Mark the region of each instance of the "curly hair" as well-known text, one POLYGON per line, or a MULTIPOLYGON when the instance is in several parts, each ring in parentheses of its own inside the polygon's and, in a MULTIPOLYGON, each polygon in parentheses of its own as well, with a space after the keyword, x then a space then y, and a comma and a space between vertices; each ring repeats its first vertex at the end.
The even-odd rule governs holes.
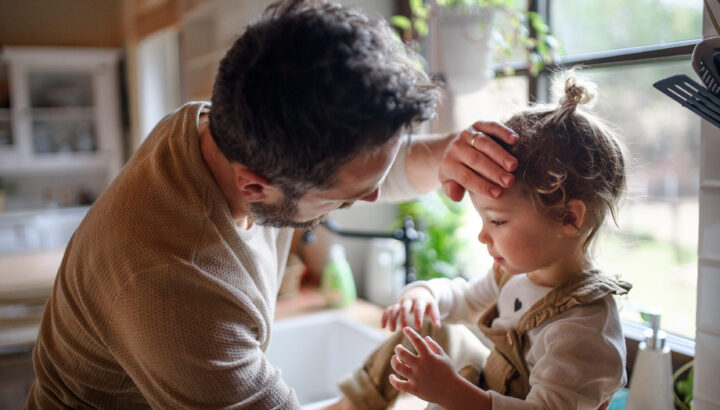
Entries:
POLYGON ((210 130, 219 149, 230 161, 242 163, 283 189, 287 195, 298 196, 311 189, 322 189, 332 186, 337 169, 361 152, 381 147, 401 131, 433 116, 438 95, 437 88, 422 70, 412 52, 404 46, 384 21, 374 21, 355 10, 325 1, 292 0, 274 3, 237 39, 220 64, 213 90, 210 114, 210 130))
POLYGON ((539 210, 556 221, 566 221, 566 205, 569 200, 576 199, 583 201, 587 207, 583 231, 590 232, 584 244, 584 250, 588 247, 609 212, 616 223, 617 206, 626 184, 626 162, 619 137, 612 127, 592 113, 578 106, 594 102, 597 94, 595 84, 580 81, 573 72, 565 75, 563 96, 557 106, 539 105, 514 115, 504 123, 519 135, 519 141, 512 146, 503 145, 518 159, 518 167, 515 172, 516 182, 524 194, 530 198, 539 210))

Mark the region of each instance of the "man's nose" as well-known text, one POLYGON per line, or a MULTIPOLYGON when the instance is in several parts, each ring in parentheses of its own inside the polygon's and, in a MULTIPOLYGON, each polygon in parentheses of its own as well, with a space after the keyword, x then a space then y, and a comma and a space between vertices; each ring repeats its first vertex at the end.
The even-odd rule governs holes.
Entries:
POLYGON ((367 195, 359 199, 362 201, 373 202, 374 202, 378 199, 380 190, 380 188, 379 187, 374 190, 374 191, 367 195))

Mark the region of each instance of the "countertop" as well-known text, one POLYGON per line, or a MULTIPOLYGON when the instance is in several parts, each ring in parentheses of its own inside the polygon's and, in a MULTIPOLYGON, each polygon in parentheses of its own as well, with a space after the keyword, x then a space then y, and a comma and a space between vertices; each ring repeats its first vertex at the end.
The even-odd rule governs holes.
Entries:
POLYGON ((50 294, 55 278, 64 254, 64 249, 56 250, 32 251, 12 254, 0 255, 0 303, 6 303, 10 301, 22 301, 28 299, 47 298, 50 294))
MULTIPOLYGON (((301 288, 297 294, 286 298, 279 298, 276 307, 275 320, 281 320, 329 310, 326 306, 324 298, 317 288, 301 288)), ((375 328, 380 329, 380 326, 383 309, 378 306, 361 299, 359 299, 347 307, 338 309, 334 309, 358 321, 375 328)), ((383 330, 389 334, 389 331, 383 330)))
POLYGON ((64 254, 64 249, 59 250, 31 251, 13 254, 0 255, 0 352, 24 351, 29 349, 36 339, 45 302, 50 296, 56 275, 64 254))

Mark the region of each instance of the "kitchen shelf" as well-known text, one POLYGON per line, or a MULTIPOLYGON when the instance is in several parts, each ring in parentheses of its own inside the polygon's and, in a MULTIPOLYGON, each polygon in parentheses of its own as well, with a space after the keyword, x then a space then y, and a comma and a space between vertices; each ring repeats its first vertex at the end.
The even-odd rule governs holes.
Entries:
POLYGON ((120 118, 119 70, 117 66, 122 53, 117 49, 52 47, 4 47, 0 57, 0 148, 0 178, 17 189, 4 201, 4 212, 47 206, 70 207, 91 202, 104 191, 119 172, 124 161, 122 129, 120 118))
POLYGON ((7 68, 9 107, 0 109, 0 177, 45 174, 50 178, 57 173, 83 171, 93 172, 104 171, 107 185, 120 170, 123 161, 118 88, 119 83, 117 65, 120 55, 119 49, 75 48, 5 47, 0 58, 0 64, 7 68))

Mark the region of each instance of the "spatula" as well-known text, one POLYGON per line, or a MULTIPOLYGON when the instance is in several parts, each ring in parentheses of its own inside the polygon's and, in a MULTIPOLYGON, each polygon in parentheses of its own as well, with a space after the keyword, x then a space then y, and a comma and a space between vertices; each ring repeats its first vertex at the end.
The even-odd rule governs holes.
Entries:
POLYGON ((653 86, 671 98, 716 126, 720 128, 720 99, 714 95, 698 83, 689 78, 687 75, 681 74, 672 76, 656 82, 653 86))

